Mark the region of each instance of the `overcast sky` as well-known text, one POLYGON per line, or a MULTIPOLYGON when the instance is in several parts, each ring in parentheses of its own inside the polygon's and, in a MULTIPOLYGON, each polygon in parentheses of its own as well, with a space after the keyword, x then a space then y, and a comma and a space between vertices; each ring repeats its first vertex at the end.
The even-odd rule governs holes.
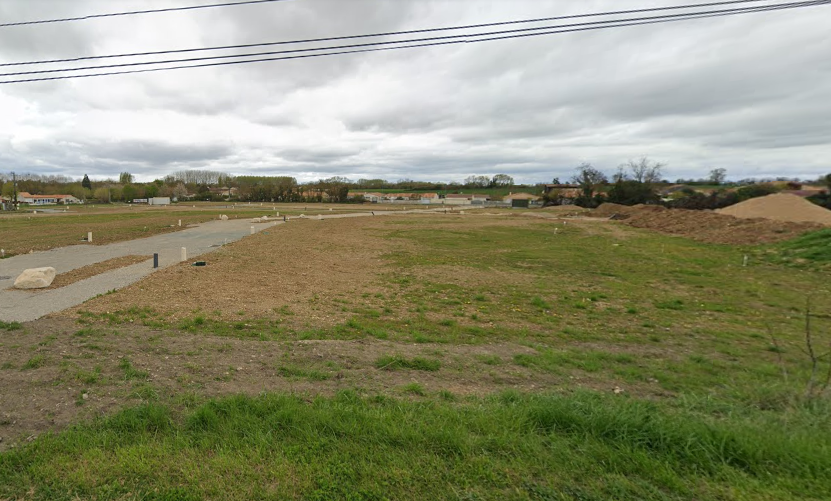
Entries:
MULTIPOLYGON (((553 177, 569 178, 578 164, 588 162, 610 174, 627 159, 645 156, 666 164, 666 179, 706 177, 711 168, 727 168, 729 178, 780 176, 815 178, 831 169, 831 5, 786 11, 477 43, 150 73, 0 85, 0 170, 103 179, 127 170, 143 182, 183 169, 214 169, 232 174, 290 175, 302 182, 328 177, 459 181, 470 175, 507 173, 520 182, 550 182, 553 177)), ((410 30, 690 3, 669 0, 289 0, 273 3, 15 27, 0 27, 0 63, 410 30)), ((3 0, 0 4, 0 23, 210 3, 217 0, 106 1, 102 0, 3 0)), ((4 66, 1 73, 56 68, 52 66, 4 66)), ((86 61, 98 65, 127 60, 86 61)), ((248 50, 287 50, 288 46, 248 50)))

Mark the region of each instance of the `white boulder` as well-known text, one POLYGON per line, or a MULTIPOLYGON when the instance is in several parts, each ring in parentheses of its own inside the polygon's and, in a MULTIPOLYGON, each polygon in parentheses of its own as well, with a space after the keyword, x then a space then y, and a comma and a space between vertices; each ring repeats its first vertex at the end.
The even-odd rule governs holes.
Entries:
POLYGON ((227 215, 221 215, 220 218, 223 221, 227 221, 229 219, 227 215))
POLYGON ((18 276, 14 283, 14 287, 18 289, 30 289, 45 288, 51 285, 56 275, 56 270, 52 267, 44 267, 40 268, 26 269, 18 276))

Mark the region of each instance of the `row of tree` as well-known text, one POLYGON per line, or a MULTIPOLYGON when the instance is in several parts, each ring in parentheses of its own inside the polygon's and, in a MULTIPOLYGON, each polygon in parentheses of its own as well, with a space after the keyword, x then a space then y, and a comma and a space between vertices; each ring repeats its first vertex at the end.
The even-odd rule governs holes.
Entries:
MULTIPOLYGON (((724 188, 713 190, 707 193, 685 186, 666 200, 658 191, 659 185, 666 186, 670 183, 661 180, 665 164, 654 162, 645 157, 638 160, 632 160, 618 167, 611 180, 602 172, 587 163, 579 165, 570 181, 579 190, 577 196, 573 196, 570 189, 554 189, 547 192, 544 197, 544 204, 549 205, 574 204, 582 207, 593 208, 603 203, 609 202, 625 205, 650 204, 662 204, 673 208, 696 209, 718 209, 750 199, 775 193, 782 189, 776 185, 756 182, 742 185, 734 184, 731 189, 724 188)), ((827 190, 809 198, 812 202, 831 209, 831 173, 822 177, 818 181, 826 186, 827 190)), ((711 170, 709 178, 693 184, 705 184, 719 186, 725 186, 726 170, 720 168, 711 170)), ((795 187, 799 186, 801 182, 788 179, 779 179, 795 187)), ((559 185, 559 179, 554 178, 554 183, 559 185)))
MULTIPOLYGON (((543 191, 542 185, 516 186, 512 177, 506 174, 468 176, 463 183, 434 183, 403 179, 393 183, 383 179, 360 179, 356 181, 338 176, 302 184, 291 176, 232 176, 218 171, 204 170, 189 170, 176 172, 148 183, 137 183, 130 172, 121 172, 117 179, 92 181, 86 174, 80 182, 66 176, 29 174, 17 175, 16 189, 34 194, 70 194, 82 200, 94 199, 100 202, 122 201, 163 196, 179 199, 218 200, 232 198, 244 201, 303 202, 329 201, 346 202, 350 190, 382 190, 454 192, 479 189, 512 187, 537 193, 543 191)), ((568 190, 553 190, 545 195, 545 204, 573 203, 586 207, 594 207, 606 201, 629 205, 643 203, 657 203, 661 201, 657 188, 668 181, 662 180, 665 164, 645 158, 622 163, 610 177, 587 162, 579 166, 567 185, 568 190), (577 196, 572 195, 575 187, 579 190, 577 196)), ((746 187, 733 191, 724 191, 706 195, 691 189, 681 191, 680 196, 668 203, 683 208, 719 208, 761 194, 772 188, 747 183, 746 187)), ((712 169, 708 178, 685 182, 691 184, 726 185, 726 169, 712 169)), ((10 174, 0 174, 0 193, 10 198, 14 190, 10 174)), ((826 197, 817 202, 825 205, 826 197)), ((553 184, 561 184, 559 179, 555 178, 553 184)))

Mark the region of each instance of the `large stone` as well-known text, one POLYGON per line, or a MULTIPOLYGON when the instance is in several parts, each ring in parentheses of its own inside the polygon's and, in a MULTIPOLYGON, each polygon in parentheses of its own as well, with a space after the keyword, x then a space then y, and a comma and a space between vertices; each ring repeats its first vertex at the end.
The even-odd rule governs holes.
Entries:
POLYGON ((223 221, 227 221, 229 219, 227 215, 221 215, 220 218, 223 221))
POLYGON ((44 267, 40 268, 26 269, 18 276, 14 283, 14 287, 18 289, 30 289, 45 288, 51 285, 56 275, 56 270, 52 267, 44 267))

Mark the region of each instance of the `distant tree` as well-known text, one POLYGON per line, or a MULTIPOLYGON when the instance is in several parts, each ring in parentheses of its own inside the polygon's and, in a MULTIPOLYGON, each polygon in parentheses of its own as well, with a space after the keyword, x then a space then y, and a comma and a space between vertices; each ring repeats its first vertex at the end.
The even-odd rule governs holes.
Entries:
POLYGON ((88 175, 85 174, 84 176, 81 184, 83 188, 90 190, 92 189, 92 185, 88 175))
POLYGON ((134 177, 131 173, 127 172, 122 172, 119 176, 119 183, 122 184, 129 184, 133 182, 134 181, 134 177))
POLYGON ((619 172, 628 170, 631 174, 631 179, 639 183, 652 184, 659 182, 662 177, 662 170, 666 165, 662 163, 650 161, 647 156, 637 160, 630 160, 619 167, 619 172))
POLYGON ((159 186, 154 182, 146 185, 145 188, 145 198, 151 198, 159 196, 159 186))
POLYGON ((178 200, 182 200, 188 195, 188 191, 184 183, 180 182, 172 189, 171 195, 178 200))
POLYGON ((477 176, 473 175, 468 177, 464 181, 464 185, 469 188, 484 188, 490 185, 491 179, 487 176, 477 176))
POLYGON ((138 194, 139 194, 137 187, 131 184, 126 184, 122 189, 122 195, 124 202, 131 203, 134 199, 139 198, 138 194))
POLYGON ((514 185, 514 180, 511 176, 504 174, 497 174, 493 176, 491 181, 491 185, 495 187, 509 187, 514 185))
POLYGON ((650 184, 633 180, 618 180, 609 191, 607 197, 608 202, 624 205, 653 204, 658 202, 660 198, 650 184))
POLYGON ((590 163, 584 163, 577 167, 577 172, 572 178, 572 183, 578 185, 580 189, 580 194, 575 200, 574 204, 583 207, 592 208, 598 205, 595 195, 596 189, 607 183, 607 179, 604 173, 596 169, 590 163))
POLYGON ((821 181, 824 183, 828 190, 829 195, 831 195, 831 173, 828 174, 821 178, 821 181))
POLYGON ((552 180, 552 184, 556 184, 557 185, 562 184, 559 177, 554 177, 552 180))
POLYGON ((719 185, 723 184, 726 179, 726 169, 722 168, 711 169, 709 176, 709 180, 712 184, 719 185))

